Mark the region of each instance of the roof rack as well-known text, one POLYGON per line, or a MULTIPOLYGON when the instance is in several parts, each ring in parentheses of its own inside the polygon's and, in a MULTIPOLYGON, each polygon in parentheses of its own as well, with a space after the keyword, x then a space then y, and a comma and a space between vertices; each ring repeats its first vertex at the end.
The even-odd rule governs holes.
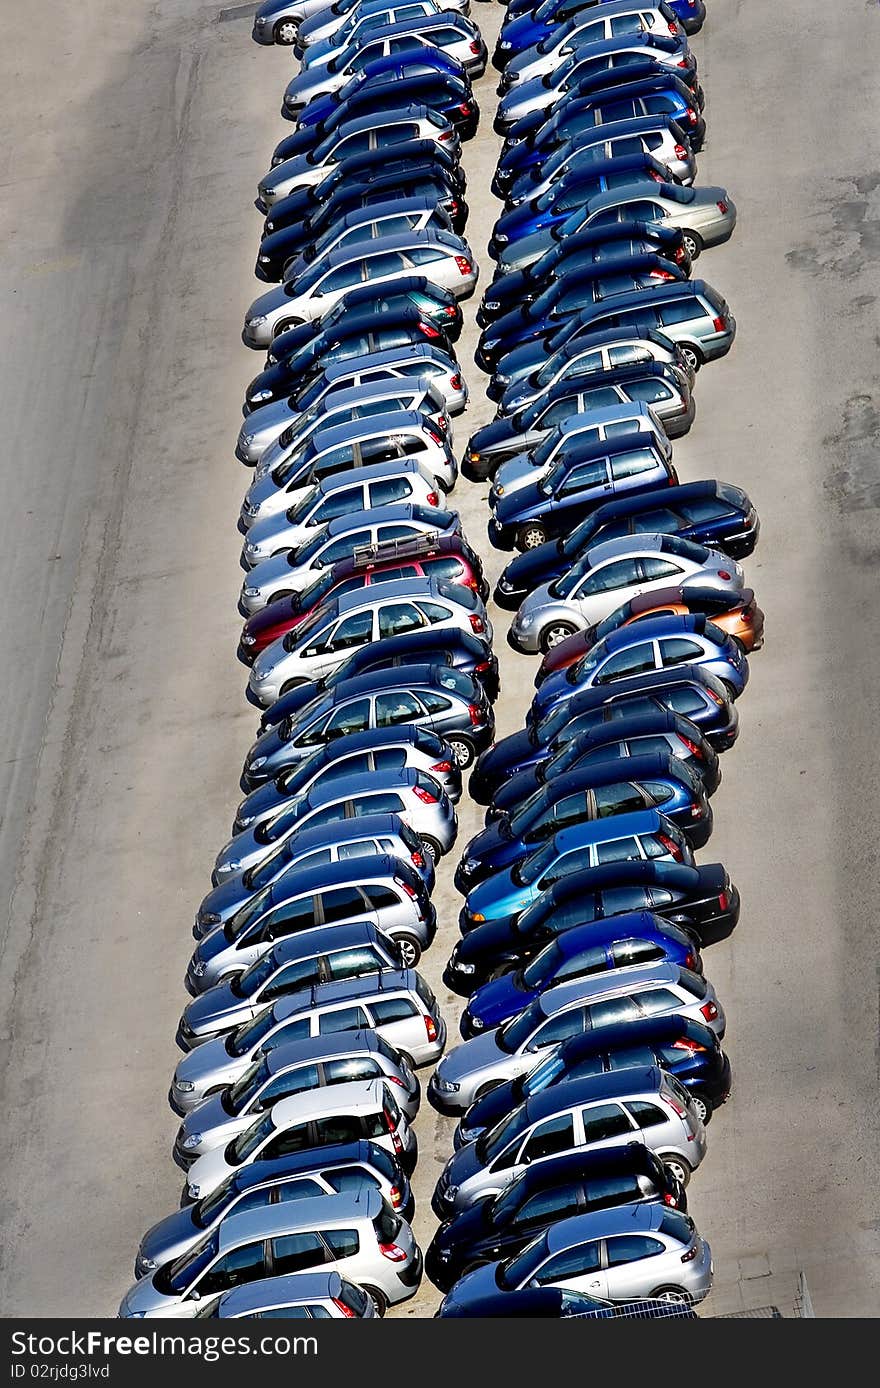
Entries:
POLYGON ((430 531, 419 535, 397 539, 360 545, 354 548, 352 557, 355 564, 364 564, 377 559, 394 558, 414 552, 419 552, 424 548, 438 543, 440 538, 439 531, 430 531))

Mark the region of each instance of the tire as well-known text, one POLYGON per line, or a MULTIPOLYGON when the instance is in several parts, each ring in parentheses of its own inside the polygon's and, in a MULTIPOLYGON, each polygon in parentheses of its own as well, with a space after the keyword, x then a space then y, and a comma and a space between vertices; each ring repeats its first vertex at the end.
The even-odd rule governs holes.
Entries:
POLYGON ((429 836, 422 836, 421 840, 423 848, 428 855, 436 864, 442 856, 442 850, 440 844, 435 840, 429 836))
POLYGON ((576 629, 569 623, 558 621, 552 623, 541 632, 540 643, 541 650, 546 654, 567 637, 574 634, 576 629))
POLYGON ((273 340, 285 332, 291 329, 302 325, 302 320, 294 319, 283 320, 276 325, 272 333, 273 340))
POLYGON ((484 1097, 500 1085, 504 1081, 491 1082, 484 1085, 475 1093, 475 1101, 478 1101, 484 1097))
POLYGON ((422 951, 419 941, 412 935, 406 934, 394 936, 395 942, 400 950, 403 968, 415 968, 420 960, 422 951))
POLYGON ((398 1054, 404 1063, 408 1065, 411 1071, 415 1069, 415 1063, 412 1056, 404 1050, 398 1050, 398 1054))
POLYGON ((692 1170, 686 1161, 675 1154, 668 1154, 660 1158, 669 1171, 679 1180, 682 1188, 686 1188, 690 1180, 692 1174, 692 1170))
POLYGON ((695 232, 687 229, 682 229, 683 242, 683 246, 686 252, 692 261, 697 259, 701 253, 703 248, 702 238, 695 232))
POLYGON ((738 692, 729 681, 721 680, 721 682, 731 702, 735 701, 738 696, 738 692))
POLYGON ((656 1289, 650 1293, 650 1299, 662 1301, 674 1304, 689 1306, 693 1305, 691 1295, 681 1287, 667 1285, 656 1289))
POLYGON ((539 522, 530 522, 520 527, 517 533, 516 543, 521 552, 536 548, 547 541, 547 533, 545 527, 539 522))
POLYGON ((265 605, 268 606, 273 603, 281 601, 294 595, 293 590, 280 590, 269 597, 265 605))
POLYGON ((380 1318, 384 1317, 387 1309, 387 1300, 384 1294, 376 1288, 367 1284, 361 1284, 363 1291, 367 1293, 372 1299, 375 1305, 377 1314, 380 1318))
POLYGON ((679 343, 678 345, 682 355, 693 371, 698 371, 703 363, 703 358, 701 353, 697 347, 692 344, 687 344, 679 343))
POLYGON ((292 46, 297 40, 299 26, 292 20, 288 19, 286 20, 282 19, 277 22, 273 30, 273 39, 276 44, 284 46, 292 46))
POLYGON ((468 738, 455 734, 446 736, 445 740, 452 751, 457 766, 462 770, 469 768, 475 759, 475 748, 468 738))
POLYGON ((279 692, 281 698, 283 696, 306 683, 307 681, 295 678, 287 681, 283 684, 279 692))
POLYGON ((713 1111, 711 1106, 705 1098, 699 1094, 689 1091, 689 1096, 694 1107, 703 1124, 706 1125, 710 1121, 713 1111))

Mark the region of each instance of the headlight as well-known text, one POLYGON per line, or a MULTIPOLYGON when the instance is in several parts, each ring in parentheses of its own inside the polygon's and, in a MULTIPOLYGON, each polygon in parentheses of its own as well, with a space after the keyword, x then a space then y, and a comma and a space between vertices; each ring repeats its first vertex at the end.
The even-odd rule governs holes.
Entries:
POLYGON ((188 1196, 192 1199, 197 1199, 200 1194, 200 1186, 197 1184, 192 1184, 188 1186, 188 1196))
POLYGON ((494 238, 497 245, 507 245, 509 241, 509 237, 503 233, 495 233, 494 238))
MULTIPOLYGON (((259 512, 259 506, 254 504, 253 502, 246 502, 243 507, 244 513, 248 516, 253 518, 257 516, 259 512)), ((250 436, 245 442, 245 446, 249 446, 249 444, 253 442, 253 436, 250 436)))
POLYGON ((239 817, 238 822, 242 828, 246 828, 254 820, 255 816, 248 815, 239 817))
POLYGON ((260 589, 250 586, 244 586, 243 591, 243 596, 251 598, 259 597, 260 593, 260 589))
POLYGON ((515 624, 519 630, 529 630, 534 626, 536 618, 534 614, 525 614, 517 617, 515 624))
POLYGON ((266 315, 258 315, 247 320, 247 326, 253 328, 261 325, 266 322, 266 315))
POLYGON ((230 860, 223 864, 219 870, 226 873, 235 873, 241 870, 241 863, 237 860, 230 860))
POLYGON ((475 971, 475 965, 472 963, 455 961, 455 966, 456 971, 465 975, 472 975, 475 971))
POLYGON ((513 47, 511 41, 507 40, 500 40, 498 46, 500 50, 505 51, 509 50, 513 47))
POLYGON ((256 637, 250 633, 244 633, 241 639, 243 646, 251 646, 256 644, 256 637))
POLYGON ((471 1029, 475 1032, 479 1032, 485 1028, 485 1023, 481 1018, 471 1015, 469 1018, 471 1029))
POLYGON ((243 447, 249 447, 253 444, 255 436, 250 434, 245 434, 240 437, 240 445, 243 447))
POLYGON ((445 1196, 448 1201, 454 1201, 457 1196, 459 1187, 451 1185, 446 1188, 445 1196))
POLYGON ((188 1135, 183 1141, 182 1146, 183 1150, 192 1150, 198 1146, 202 1140, 202 1135, 198 1133, 188 1135))
POLYGON ((251 398, 251 403, 258 402, 270 399, 272 395, 271 389, 262 389, 254 394, 251 398))
POLYGON ((151 1258, 146 1258, 139 1254, 137 1260, 137 1265, 139 1273, 144 1274, 156 1270, 158 1264, 156 1260, 151 1258))
POLYGON ((192 965, 192 972, 195 977, 203 977, 206 971, 207 966, 204 960, 195 960, 192 965))
POLYGON ((501 306, 500 301, 489 300, 484 302, 484 307, 486 310, 495 311, 499 310, 501 306))
POLYGON ((502 578, 499 581, 498 585, 499 591, 506 593, 510 593, 514 591, 513 586, 509 581, 502 578))
POLYGON ((259 770, 267 761, 267 756, 258 756, 250 763, 249 768, 251 770, 259 770))
POLYGON ((477 871, 480 865, 479 860, 471 858, 465 858, 462 863, 462 871, 469 874, 477 871))
POLYGON ((200 925, 207 926, 213 926, 221 923, 221 916, 215 912, 207 912, 198 918, 200 925))
POLYGON ((460 1084, 443 1079, 435 1075, 436 1084, 439 1091, 445 1093, 454 1093, 460 1091, 460 1084))
POLYGON ((258 263, 265 264, 269 264, 272 258, 268 255, 264 254, 259 256, 258 257, 258 263))
POLYGON ((174 1088, 178 1093, 190 1093, 194 1090, 195 1086, 193 1082, 186 1080, 175 1081, 174 1088))

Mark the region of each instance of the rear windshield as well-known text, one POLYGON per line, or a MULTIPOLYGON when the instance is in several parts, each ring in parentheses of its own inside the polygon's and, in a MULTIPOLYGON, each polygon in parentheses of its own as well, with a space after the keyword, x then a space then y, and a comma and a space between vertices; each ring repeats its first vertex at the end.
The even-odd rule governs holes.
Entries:
POLYGON ((695 1230, 694 1224, 690 1217, 678 1210, 666 1209, 659 1227, 659 1231, 684 1243, 689 1243, 693 1237, 695 1230))
POLYGON ((679 971, 679 980, 683 987, 696 998, 702 1000, 708 992, 708 986, 705 980, 689 969, 681 967, 679 971))
POLYGON ((433 1012, 436 1007, 436 998, 428 984, 421 975, 416 974, 415 983, 415 990, 420 998, 426 1006, 427 1010, 433 1012))
POLYGON ((400 1230, 402 1221, 384 1201, 383 1208, 373 1221, 373 1227, 377 1237, 377 1241, 382 1244, 389 1244, 393 1242, 400 1230))

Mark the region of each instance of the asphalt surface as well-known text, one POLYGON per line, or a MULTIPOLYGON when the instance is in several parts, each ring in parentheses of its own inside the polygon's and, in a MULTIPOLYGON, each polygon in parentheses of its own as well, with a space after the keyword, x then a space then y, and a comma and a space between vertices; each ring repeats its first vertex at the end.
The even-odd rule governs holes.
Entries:
MULTIPOLYGON (((217 8, 83 0, 48 49, 23 12, 8 17, 2 63, 6 139, 0 165, 4 281, 0 554, 3 568, 0 823, 0 1038, 0 1305, 5 1315, 111 1315, 128 1284, 141 1231, 176 1205, 181 1181, 169 1155, 176 1123, 165 1103, 193 915, 232 817, 240 766, 255 726, 237 661, 238 507, 247 476, 232 456, 243 386, 260 362, 239 345, 242 312, 258 290, 251 273, 260 222, 249 204, 275 141, 288 130, 277 113, 291 55, 251 45, 247 17, 219 24, 217 8)), ((874 1316, 878 1303, 877 951, 873 915, 878 864, 875 782, 878 521, 880 168, 873 110, 880 53, 880 11, 874 3, 829 10, 817 0, 750 7, 739 0, 711 0, 707 28, 696 40, 710 129, 699 180, 727 185, 741 215, 735 240, 698 261, 698 270, 728 298, 740 328, 732 355, 699 375, 697 424, 675 450, 682 479, 713 475, 746 486, 762 514, 761 546, 746 567, 767 617, 767 648, 753 659, 738 745, 725 759, 713 840, 700 858, 726 862, 744 897, 739 930, 705 959, 728 1013, 735 1093, 710 1125, 710 1154, 690 1189, 691 1208, 715 1253, 716 1289, 706 1310, 790 1303, 797 1271, 804 1271, 818 1316, 874 1316)), ((481 257, 498 207, 487 191, 498 147, 492 71, 478 86, 483 130, 465 147, 472 246, 481 257)), ((426 1243, 434 1226, 427 1199, 451 1145, 451 1124, 426 1109, 418 1118, 417 1234, 426 1243)), ((505 685, 498 708, 500 736, 521 723, 534 671, 504 645, 505 617, 493 611, 505 685)), ((437 892, 441 929, 423 970, 436 988, 459 910, 447 863, 437 892)), ((474 397, 456 432, 457 445, 492 414, 472 363, 474 298, 460 354, 474 397)), ((494 577, 501 565, 485 540, 485 489, 460 482, 455 500, 494 577)), ((428 1283, 397 1315, 431 1315, 439 1299, 428 1283)), ((501 7, 475 3, 474 16, 492 40, 501 7)), ((476 809, 463 807, 460 847, 480 824, 476 809)))

